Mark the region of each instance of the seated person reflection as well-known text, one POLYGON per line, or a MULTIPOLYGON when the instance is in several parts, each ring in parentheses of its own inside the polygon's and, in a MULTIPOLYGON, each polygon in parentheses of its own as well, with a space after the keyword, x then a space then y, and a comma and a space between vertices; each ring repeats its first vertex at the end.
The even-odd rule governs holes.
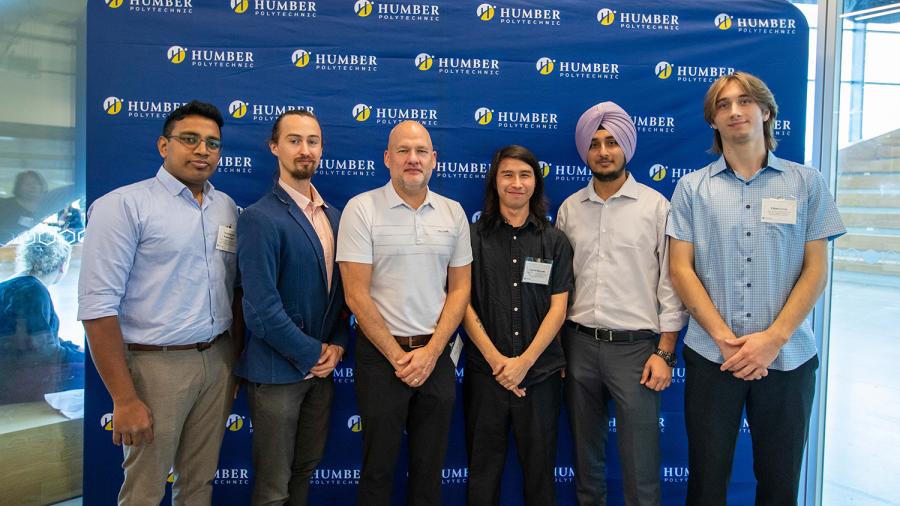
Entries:
POLYGON ((0 404, 30 402, 42 400, 45 393, 83 388, 83 372, 84 354, 75 343, 61 340, 58 335, 60 323, 47 287, 61 280, 66 274, 72 248, 59 234, 50 229, 38 229, 26 234, 18 248, 16 258, 18 271, 14 276, 0 284, 0 404))

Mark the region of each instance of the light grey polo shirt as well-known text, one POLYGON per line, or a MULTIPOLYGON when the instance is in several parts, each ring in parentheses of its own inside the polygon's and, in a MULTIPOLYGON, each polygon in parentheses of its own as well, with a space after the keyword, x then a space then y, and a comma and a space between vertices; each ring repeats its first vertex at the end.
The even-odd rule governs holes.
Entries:
POLYGON ((336 260, 373 265, 370 294, 392 334, 396 336, 432 334, 446 301, 447 267, 462 267, 472 262, 469 228, 465 213, 459 203, 428 190, 424 203, 417 209, 413 209, 402 200, 389 181, 385 186, 358 195, 350 200, 342 213, 338 236, 336 260))

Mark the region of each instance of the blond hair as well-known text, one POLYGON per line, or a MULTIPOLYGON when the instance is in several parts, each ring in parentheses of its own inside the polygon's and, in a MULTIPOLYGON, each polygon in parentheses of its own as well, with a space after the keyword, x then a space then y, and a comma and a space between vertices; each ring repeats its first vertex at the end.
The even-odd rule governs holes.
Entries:
MULTIPOLYGON (((778 111, 778 107, 773 94, 766 84, 759 78, 746 72, 738 71, 732 74, 721 77, 711 84, 704 99, 704 116, 706 123, 713 125, 716 112, 716 102, 720 93, 730 82, 737 82, 745 92, 758 104, 762 111, 769 111, 769 116, 763 123, 763 127, 766 149, 773 152, 778 142, 774 135, 774 126, 778 111)), ((723 151, 721 133, 715 128, 711 152, 720 155, 723 151)))

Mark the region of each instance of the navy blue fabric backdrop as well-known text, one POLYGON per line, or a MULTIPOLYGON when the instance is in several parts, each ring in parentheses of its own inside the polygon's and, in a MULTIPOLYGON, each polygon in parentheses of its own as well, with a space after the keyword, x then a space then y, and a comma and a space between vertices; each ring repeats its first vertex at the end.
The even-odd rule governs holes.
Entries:
MULTIPOLYGON (((245 207, 271 187, 276 164, 265 143, 276 115, 289 108, 309 108, 320 118, 326 151, 313 181, 328 201, 341 208, 353 195, 385 183, 389 176, 381 160, 390 128, 402 119, 417 119, 429 128, 439 159, 429 187, 461 202, 469 215, 477 217, 491 154, 511 142, 528 146, 542 161, 552 215, 565 197, 586 185, 590 177, 573 144, 574 125, 582 111, 599 101, 614 100, 633 116, 638 128, 638 149, 628 168, 638 180, 669 196, 681 176, 710 162, 711 130, 702 117, 702 98, 710 82, 721 75, 742 69, 761 76, 773 89, 781 109, 776 127, 780 157, 803 161, 808 31, 803 15, 786 2, 765 0, 671 2, 654 0, 565 1, 543 2, 508 0, 488 4, 475 1, 437 0, 427 3, 369 0, 285 1, 265 0, 90 0, 88 8, 88 200, 92 200, 114 188, 153 176, 161 163, 154 145, 167 112, 195 97, 216 104, 226 117, 222 163, 211 181, 245 207)), ((353 386, 353 347, 335 372, 337 391, 326 455, 312 480, 311 504, 353 504, 359 475, 361 431, 353 386)), ((121 477, 121 450, 110 443, 112 404, 95 369, 87 367, 84 502, 91 505, 114 504, 121 477)), ((243 393, 228 421, 215 488, 214 504, 248 504, 253 478, 249 449, 253 430, 243 393)), ((683 368, 677 367, 673 386, 663 394, 661 417, 663 504, 683 504, 688 472, 683 413, 683 368)), ((467 476, 461 409, 456 410, 444 475, 446 504, 463 504, 467 476)), ((730 503, 751 504, 754 490, 747 422, 740 431, 730 503)), ((574 504, 571 436, 563 413, 556 474, 560 504, 574 504)), ((623 504, 614 417, 609 425, 609 449, 610 504, 623 504)), ((503 504, 521 503, 521 477, 512 448, 504 481, 503 504)), ((396 486, 395 503, 403 503, 404 487, 396 486)), ((406 467, 400 462, 397 485, 403 482, 406 467)))

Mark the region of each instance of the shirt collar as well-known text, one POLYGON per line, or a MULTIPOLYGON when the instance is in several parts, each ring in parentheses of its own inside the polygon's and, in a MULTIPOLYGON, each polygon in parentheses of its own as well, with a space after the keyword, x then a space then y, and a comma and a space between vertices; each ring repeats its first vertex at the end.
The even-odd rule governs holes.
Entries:
MULTIPOLYGON (((618 197, 627 197, 633 199, 638 199, 641 191, 641 187, 636 181, 629 170, 625 181, 620 189, 605 201, 608 201, 618 197)), ((588 200, 596 202, 605 202, 595 193, 593 186, 593 176, 588 182, 587 186, 583 190, 584 194, 581 200, 583 202, 588 200)))
MULTIPOLYGON (((398 194, 393 186, 392 181, 389 180, 383 188, 389 208, 393 208, 402 205, 410 207, 398 194)), ((427 193, 422 205, 427 205, 434 208, 432 197, 432 192, 426 188, 427 193)))
POLYGON ((278 184, 298 206, 301 210, 305 209, 311 202, 315 208, 321 206, 324 208, 328 206, 324 201, 319 193, 312 183, 310 183, 312 199, 291 187, 289 185, 279 178, 278 184))
MULTIPOLYGON (((770 151, 767 154, 767 164, 764 168, 772 168, 780 172, 784 172, 786 169, 785 162, 776 156, 770 151)), ((711 176, 715 176, 730 168, 723 155, 721 155, 711 166, 711 176)))
MULTIPOLYGON (((157 179, 170 195, 178 195, 187 190, 189 194, 191 193, 184 184, 167 171, 164 166, 160 166, 156 176, 157 179)), ((202 192, 204 196, 204 200, 207 198, 211 198, 214 187, 209 181, 205 181, 202 192)), ((190 198, 193 198, 192 193, 190 198)))

